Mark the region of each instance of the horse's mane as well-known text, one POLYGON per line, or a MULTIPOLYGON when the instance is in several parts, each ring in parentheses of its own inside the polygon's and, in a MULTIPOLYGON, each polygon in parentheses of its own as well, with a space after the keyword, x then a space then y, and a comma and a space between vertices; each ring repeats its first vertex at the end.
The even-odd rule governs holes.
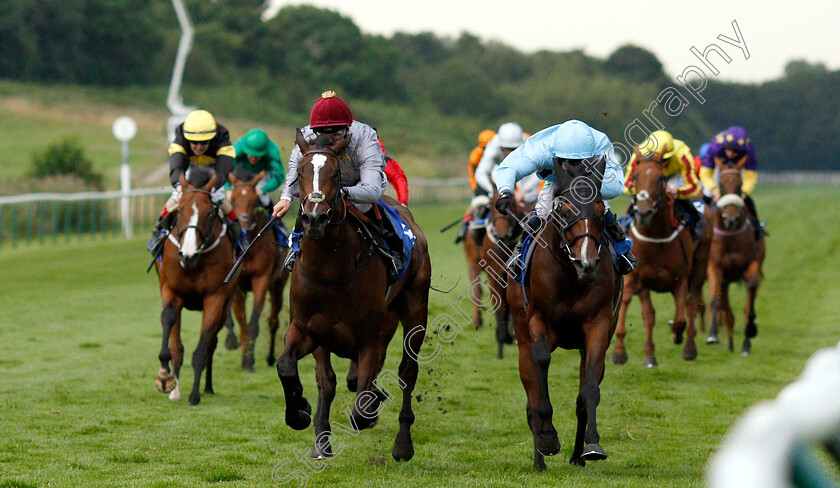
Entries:
POLYGON ((212 168, 205 166, 198 165, 194 163, 190 163, 185 175, 187 182, 191 185, 197 188, 205 186, 210 180, 215 173, 212 168))

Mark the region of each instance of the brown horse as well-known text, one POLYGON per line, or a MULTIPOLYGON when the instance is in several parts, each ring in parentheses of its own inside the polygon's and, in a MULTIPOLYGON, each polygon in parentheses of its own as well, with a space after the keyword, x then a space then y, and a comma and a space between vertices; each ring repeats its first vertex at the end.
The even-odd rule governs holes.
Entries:
MULTIPOLYGON (((279 315, 283 302, 283 292, 289 273, 281 267, 288 250, 280 250, 271 238, 255 240, 241 265, 232 300, 232 311, 240 327, 240 343, 242 350, 242 368, 248 371, 254 371, 254 346, 259 333, 259 323, 267 292, 270 297, 271 309, 268 319, 269 329, 269 349, 267 360, 269 366, 275 365, 275 352, 276 336, 279 325, 279 315), (247 292, 253 292, 253 303, 250 321, 246 322, 245 309, 246 296, 247 292)), ((249 240, 253 241, 258 233, 267 222, 266 210, 259 205, 259 197, 256 191, 256 185, 264 175, 264 171, 245 182, 231 173, 230 179, 232 186, 231 202, 239 218, 242 228, 247 230, 249 240)), ((233 333, 232 317, 228 317, 229 332, 227 341, 236 344, 236 336, 230 337, 233 333)))
POLYGON ((505 289, 507 281, 507 272, 506 263, 512 254, 517 241, 523 233, 518 221, 525 214, 518 202, 513 214, 501 215, 495 207, 495 203, 498 199, 497 193, 490 202, 490 211, 487 217, 480 246, 475 243, 475 232, 469 232, 464 245, 470 272, 472 290, 473 322, 476 328, 480 327, 482 306, 488 306, 495 312, 496 324, 497 358, 503 358, 503 344, 510 344, 514 341, 509 326, 511 319, 510 308, 508 304, 505 289), (482 301, 482 285, 476 280, 482 269, 489 276, 489 304, 482 301))
POLYGON ((744 204, 741 189, 742 181, 741 172, 747 158, 743 158, 739 163, 718 163, 720 195, 712 214, 713 232, 708 269, 708 276, 711 300, 709 307, 711 318, 710 334, 706 343, 718 343, 718 329, 722 322, 726 325, 729 336, 729 350, 734 351, 733 338, 734 318, 729 301, 728 288, 730 283, 741 280, 746 283, 747 297, 745 308, 745 335, 741 353, 748 356, 751 352, 751 339, 757 335, 755 302, 762 275, 762 267, 765 256, 765 244, 763 239, 757 239, 744 204))
POLYGON ((391 200, 416 237, 409 265, 403 276, 393 284, 388 285, 386 264, 375 255, 374 243, 363 237, 347 202, 341 197, 341 166, 339 154, 349 143, 349 137, 334 144, 328 136, 321 136, 310 145, 299 131, 295 140, 303 155, 298 167, 301 199, 300 221, 304 232, 290 284, 290 326, 285 338, 285 349, 277 361, 277 371, 283 385, 286 403, 285 423, 298 431, 309 426, 311 407, 303 395, 296 362, 311 352, 315 356, 318 391, 318 406, 314 422, 316 438, 311 454, 314 458, 331 457, 329 413, 336 390, 336 377, 330 363, 331 353, 355 361, 357 368, 354 386, 348 377, 348 387, 356 393, 354 407, 348 419, 353 430, 361 430, 376 423, 383 400, 394 398, 381 384, 383 376, 395 376, 382 369, 387 347, 401 321, 403 326, 403 355, 397 379, 403 394, 399 420, 400 426, 391 455, 397 460, 408 460, 415 454, 410 429, 414 420, 411 398, 418 374, 417 357, 425 335, 431 274, 431 266, 425 237, 407 208, 391 200))
POLYGON ((552 423, 553 409, 549 398, 548 373, 552 351, 558 347, 580 350, 580 382, 576 405, 577 425, 575 443, 570 462, 583 467, 586 461, 603 460, 608 456, 601 446, 596 420, 596 409, 600 401, 600 383, 604 376, 606 354, 615 329, 618 304, 622 294, 621 277, 612 266, 604 229, 604 205, 599 194, 605 163, 602 159, 591 172, 583 172, 584 162, 571 167, 569 161, 556 161, 555 166, 555 196, 561 197, 561 203, 555 206, 543 231, 535 237, 531 269, 526 277, 524 289, 513 280, 508 281, 507 294, 513 313, 519 352, 520 377, 527 396, 527 417, 534 441, 534 469, 545 470, 544 455, 556 455, 561 448, 556 430, 552 423))
POLYGON ((675 315, 671 326, 675 345, 682 343, 687 321, 688 327, 683 354, 684 360, 693 360, 697 357, 695 318, 701 307, 702 299, 702 277, 694 277, 693 300, 689 299, 695 243, 690 234, 690 230, 677 222, 674 213, 674 200, 666 191, 666 178, 663 173, 664 163, 661 155, 655 154, 644 157, 636 147, 635 151, 638 160, 633 179, 635 193, 632 198, 629 212, 635 216, 629 234, 634 240, 633 251, 638 261, 638 267, 624 278, 624 289, 616 334, 616 343, 610 360, 616 364, 624 364, 628 361, 624 339, 626 334, 625 321, 628 307, 634 295, 639 295, 646 330, 645 355, 642 366, 649 368, 657 366, 653 336, 655 321, 655 312, 650 296, 650 290, 660 293, 671 292, 675 302, 675 315))
POLYGON ((217 342, 217 334, 224 324, 227 315, 232 285, 223 283, 223 279, 233 263, 233 247, 225 232, 226 224, 216 205, 211 202, 211 190, 217 179, 215 173, 205 185, 198 187, 192 185, 181 175, 180 179, 183 195, 180 201, 176 223, 163 249, 162 261, 156 263, 163 307, 161 317, 162 329, 162 344, 159 356, 161 367, 156 380, 158 391, 170 393, 169 398, 175 400, 180 399, 179 381, 184 349, 180 334, 182 309, 203 311, 200 338, 192 357, 192 364, 194 371, 194 384, 188 400, 192 406, 200 402, 199 390, 202 370, 206 367, 205 393, 214 393, 212 385, 212 361, 217 342), (170 372, 170 360, 173 366, 174 372, 170 372))

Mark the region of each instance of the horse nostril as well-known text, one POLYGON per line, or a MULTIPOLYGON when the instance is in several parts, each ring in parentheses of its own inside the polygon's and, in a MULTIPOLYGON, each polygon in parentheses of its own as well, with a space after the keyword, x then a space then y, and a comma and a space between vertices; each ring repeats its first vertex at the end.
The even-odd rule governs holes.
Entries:
POLYGON ((307 226, 310 224, 311 218, 309 215, 310 214, 304 214, 302 215, 301 216, 301 222, 302 224, 307 226))
POLYGON ((317 216, 316 221, 317 225, 322 225, 326 224, 330 217, 325 214, 321 214, 317 216))

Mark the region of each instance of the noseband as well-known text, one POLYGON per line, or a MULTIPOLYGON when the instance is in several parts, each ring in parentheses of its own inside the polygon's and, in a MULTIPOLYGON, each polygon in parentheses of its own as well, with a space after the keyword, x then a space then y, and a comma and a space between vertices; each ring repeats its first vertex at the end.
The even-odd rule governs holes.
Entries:
MULTIPOLYGON (((572 264, 581 261, 574 256, 572 248, 577 241, 584 238, 589 238, 598 243, 597 255, 600 255, 603 243, 604 227, 599 221, 594 208, 582 206, 573 219, 569 220, 559 219, 554 218, 555 213, 553 211, 550 219, 552 224, 558 232, 561 240, 560 245, 565 251, 569 260, 572 264), (587 221, 585 231, 575 235, 569 240, 566 236, 568 229, 581 220, 587 221), (601 234, 600 238, 589 231, 588 222, 592 222, 601 234), (558 220, 564 224, 565 225, 558 225, 558 220)), ((569 193, 568 189, 563 194, 569 193)), ((562 261, 555 255, 558 260, 562 261)))

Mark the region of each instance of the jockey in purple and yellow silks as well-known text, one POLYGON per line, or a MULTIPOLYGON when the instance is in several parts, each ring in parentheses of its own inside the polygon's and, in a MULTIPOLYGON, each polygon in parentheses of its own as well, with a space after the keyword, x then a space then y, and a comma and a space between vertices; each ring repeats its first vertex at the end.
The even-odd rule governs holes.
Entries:
POLYGON ((765 234, 762 229, 763 225, 759 220, 755 205, 750 195, 756 186, 758 177, 757 168, 757 161, 754 148, 746 130, 739 126, 732 126, 717 134, 712 140, 708 151, 703 159, 700 171, 700 178, 704 188, 704 195, 709 199, 715 200, 720 196, 717 181, 717 165, 729 161, 738 162, 744 158, 746 159, 742 174, 742 190, 744 201, 751 214, 759 238, 765 234))
MULTIPOLYGON (((674 199, 675 206, 687 216, 692 234, 697 239, 703 232, 704 222, 691 200, 700 196, 701 189, 692 154, 689 148, 683 141, 675 139, 669 132, 662 130, 651 133, 639 147, 641 153, 648 156, 656 154, 661 155, 664 163, 663 176, 667 179, 666 190, 674 199)), ((625 179, 625 193, 635 194, 634 181, 634 173, 636 169, 637 157, 635 153, 631 159, 625 179)))

